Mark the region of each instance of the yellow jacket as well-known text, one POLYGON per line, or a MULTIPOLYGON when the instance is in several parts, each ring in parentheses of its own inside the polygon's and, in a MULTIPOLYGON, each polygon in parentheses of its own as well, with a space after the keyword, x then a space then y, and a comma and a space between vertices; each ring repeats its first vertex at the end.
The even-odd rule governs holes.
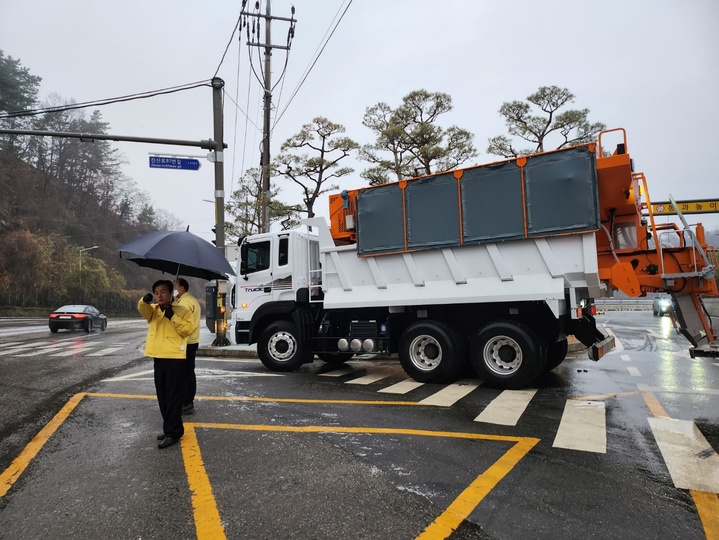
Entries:
POLYGON ((178 305, 185 306, 191 311, 193 324, 193 330, 188 339, 188 344, 198 344, 200 340, 201 310, 200 304, 194 296, 186 291, 183 295, 178 297, 173 304, 173 306, 178 305))
POLYGON ((166 318, 157 304, 147 304, 141 298, 138 302, 138 311, 149 324, 144 354, 148 357, 174 359, 186 359, 187 339, 193 328, 192 315, 189 309, 183 306, 177 305, 172 306, 174 314, 171 320, 166 318))

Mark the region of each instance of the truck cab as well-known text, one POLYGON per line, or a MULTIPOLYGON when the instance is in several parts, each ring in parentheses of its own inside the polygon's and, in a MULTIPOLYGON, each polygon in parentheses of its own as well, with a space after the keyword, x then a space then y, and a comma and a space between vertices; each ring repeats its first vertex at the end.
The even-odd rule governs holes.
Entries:
POLYGON ((286 231, 254 235, 241 240, 236 272, 237 276, 234 289, 232 318, 237 344, 247 344, 255 342, 254 328, 263 320, 279 310, 291 313, 297 303, 305 305, 310 302, 310 298, 321 296, 321 273, 319 269, 319 247, 316 237, 302 230, 286 231))

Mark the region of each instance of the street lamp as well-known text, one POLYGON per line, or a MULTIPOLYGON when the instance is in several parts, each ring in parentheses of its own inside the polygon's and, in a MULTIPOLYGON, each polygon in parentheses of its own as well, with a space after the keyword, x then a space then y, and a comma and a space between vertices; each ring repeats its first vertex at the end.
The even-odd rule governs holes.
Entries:
POLYGON ((82 280, 82 254, 83 252, 93 250, 98 248, 99 246, 96 246, 98 245, 87 248, 83 248, 79 249, 79 282, 81 286, 82 280))

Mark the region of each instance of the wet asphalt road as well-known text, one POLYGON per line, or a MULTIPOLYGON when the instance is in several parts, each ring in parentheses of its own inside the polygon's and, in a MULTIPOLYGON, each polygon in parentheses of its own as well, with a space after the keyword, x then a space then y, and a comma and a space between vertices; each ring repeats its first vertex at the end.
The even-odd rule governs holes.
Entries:
POLYGON ((689 359, 686 340, 674 332, 669 318, 652 317, 651 312, 610 312, 599 318, 618 338, 619 348, 597 364, 579 352, 543 378, 532 396, 502 392, 468 379, 456 385, 422 385, 402 394, 390 391, 405 378, 396 361, 351 361, 343 373, 318 361, 290 374, 271 374, 255 359, 199 359, 197 412, 186 418, 186 433, 181 445, 158 451, 155 438, 161 423, 154 396, 150 362, 138 352, 144 340, 143 321, 112 321, 106 333, 50 333, 42 325, 18 331, 17 323, 0 323, 0 538, 393 538, 487 538, 706 538, 715 533, 710 516, 719 506, 711 472, 705 475, 700 490, 675 485, 698 480, 679 480, 680 465, 668 464, 649 419, 658 415, 696 426, 707 444, 697 461, 685 458, 690 471, 715 462, 719 448, 719 359, 689 359), (593 416, 573 427, 565 415, 577 403, 593 416), (511 423, 505 415, 524 399, 524 407, 511 423))

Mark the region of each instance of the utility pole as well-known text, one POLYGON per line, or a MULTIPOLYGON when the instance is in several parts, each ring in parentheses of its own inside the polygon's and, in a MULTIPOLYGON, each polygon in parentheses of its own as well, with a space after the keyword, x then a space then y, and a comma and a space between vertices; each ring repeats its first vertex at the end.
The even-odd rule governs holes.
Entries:
MULTIPOLYGON (((222 93, 224 86, 224 81, 216 77, 211 80, 213 92, 213 133, 215 145, 214 151, 215 195, 215 228, 216 246, 222 253, 226 258, 225 240, 224 205, 224 147, 222 97, 222 93)), ((216 337, 212 344, 216 346, 227 346, 231 344, 226 336, 226 303, 227 281, 217 279, 216 308, 222 318, 215 318, 215 333, 216 337)))
POLYGON ((265 13, 250 13, 243 10, 242 15, 246 17, 255 17, 257 23, 261 18, 265 18, 265 36, 264 43, 259 43, 259 24, 253 24, 252 38, 248 40, 248 47, 264 47, 264 78, 262 82, 264 86, 264 111, 262 157, 261 161, 262 169, 262 208, 260 214, 260 232, 268 232, 269 228, 270 178, 270 129, 272 91, 271 70, 271 58, 273 49, 282 49, 289 51, 294 32, 295 22, 294 16, 295 10, 293 5, 291 12, 291 18, 281 17, 272 17, 271 12, 271 0, 266 0, 266 6, 265 13), (288 32, 287 45, 273 45, 271 41, 271 24, 273 20, 280 20, 290 22, 290 27, 288 32))

